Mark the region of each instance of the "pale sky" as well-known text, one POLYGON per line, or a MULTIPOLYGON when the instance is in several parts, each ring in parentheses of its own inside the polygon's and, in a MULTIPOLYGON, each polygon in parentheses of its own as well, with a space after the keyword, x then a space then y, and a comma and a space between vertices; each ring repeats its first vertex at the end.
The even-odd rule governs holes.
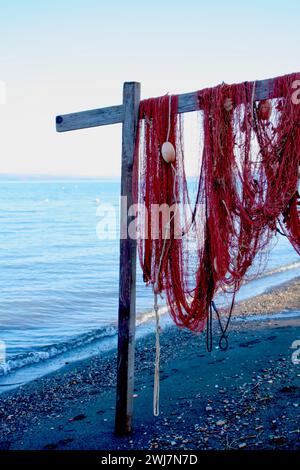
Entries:
POLYGON ((295 0, 210 1, 193 0, 177 1, 66 0, 0 0, 0 93, 3 97, 3 83, 6 88, 6 104, 0 104, 0 173, 41 173, 55 175, 117 176, 120 172, 120 158, 121 126, 117 125, 59 134, 55 133, 55 115, 121 103, 123 81, 140 81, 142 85, 142 98, 170 93, 189 92, 224 81, 230 83, 271 77, 299 71, 300 17, 300 2, 295 0))

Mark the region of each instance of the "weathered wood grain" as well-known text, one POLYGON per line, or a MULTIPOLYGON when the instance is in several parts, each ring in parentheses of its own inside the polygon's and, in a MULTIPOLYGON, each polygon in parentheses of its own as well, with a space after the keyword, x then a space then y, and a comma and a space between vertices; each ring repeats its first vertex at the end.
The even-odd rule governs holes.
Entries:
POLYGON ((63 132, 88 128, 112 124, 121 123, 123 119, 123 105, 118 105, 109 107, 80 112, 57 116, 56 119, 56 130, 59 132, 63 132))
POLYGON ((115 425, 115 434, 122 435, 131 433, 133 408, 134 374, 135 324, 136 290, 136 241, 128 236, 128 229, 131 219, 128 209, 133 204, 132 187, 132 174, 135 140, 138 121, 138 115, 140 99, 140 84, 135 82, 126 82, 123 89, 123 106, 124 114, 123 119, 122 142, 121 194, 120 251, 119 296, 118 341, 117 384, 117 391, 115 425))

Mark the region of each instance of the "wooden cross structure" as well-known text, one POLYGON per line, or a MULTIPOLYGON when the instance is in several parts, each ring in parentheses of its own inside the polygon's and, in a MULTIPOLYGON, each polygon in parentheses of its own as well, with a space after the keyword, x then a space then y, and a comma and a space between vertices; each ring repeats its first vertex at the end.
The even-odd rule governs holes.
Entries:
MULTIPOLYGON (((140 96, 140 82, 125 82, 123 86, 123 103, 119 105, 56 116, 56 131, 61 132, 71 131, 118 123, 122 124, 122 152, 121 175, 121 196, 127 196, 121 200, 126 201, 125 207, 121 207, 120 235, 119 284, 118 336, 117 381, 117 390, 115 424, 115 430, 118 435, 124 435, 130 433, 132 428, 134 377, 135 329, 136 281, 136 241, 128 237, 128 227, 131 221, 131 217, 128 212, 128 208, 132 205, 133 200, 132 189, 132 173, 135 141, 138 119, 140 96)), ((200 110, 197 98, 197 91, 178 95, 178 113, 186 113, 200 110)), ((255 101, 267 99, 271 96, 274 97, 274 79, 255 81, 255 101)))

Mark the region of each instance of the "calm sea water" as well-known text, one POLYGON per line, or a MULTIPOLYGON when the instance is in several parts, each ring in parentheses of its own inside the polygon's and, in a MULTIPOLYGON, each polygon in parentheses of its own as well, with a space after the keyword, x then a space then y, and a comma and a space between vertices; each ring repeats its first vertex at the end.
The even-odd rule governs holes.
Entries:
MULTIPOLYGON (((117 320, 119 243, 116 235, 118 228, 119 182, 112 180, 86 180, 48 181, 37 180, 33 181, 0 181, 0 341, 5 347, 10 369, 41 359, 46 359, 69 348, 75 348, 84 342, 115 333, 114 326, 117 320), (101 210, 106 204, 114 206, 115 210, 107 227, 109 239, 101 240, 97 235, 97 225, 101 220, 101 210)), ((260 289, 298 275, 300 271, 299 257, 282 236, 270 256, 266 278, 259 281, 260 289)), ((143 285, 140 270, 138 270, 137 291, 137 310, 141 314, 152 307, 152 292, 143 285)), ((251 289, 244 289, 246 296, 256 293, 249 283, 251 289)))

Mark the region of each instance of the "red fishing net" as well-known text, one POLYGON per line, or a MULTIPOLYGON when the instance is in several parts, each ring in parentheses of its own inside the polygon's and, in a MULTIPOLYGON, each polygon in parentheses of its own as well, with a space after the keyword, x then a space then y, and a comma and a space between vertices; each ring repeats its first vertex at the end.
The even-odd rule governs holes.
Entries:
POLYGON ((183 117, 178 112, 178 96, 167 96, 141 101, 134 167, 134 195, 141 208, 137 222, 139 233, 138 249, 145 282, 152 285, 158 293, 165 293, 170 312, 176 324, 200 332, 204 327, 217 291, 231 294, 231 313, 235 296, 247 272, 259 254, 264 253, 274 235, 280 232, 286 235, 296 250, 300 255, 300 215, 298 185, 300 158, 300 105, 295 97, 294 83, 300 76, 294 74, 277 78, 269 100, 255 102, 255 82, 230 85, 224 84, 198 92, 199 122, 202 140, 196 198, 191 202, 184 164, 183 117), (161 156, 161 146, 167 139, 175 146, 176 156, 174 165, 166 163, 161 156))

